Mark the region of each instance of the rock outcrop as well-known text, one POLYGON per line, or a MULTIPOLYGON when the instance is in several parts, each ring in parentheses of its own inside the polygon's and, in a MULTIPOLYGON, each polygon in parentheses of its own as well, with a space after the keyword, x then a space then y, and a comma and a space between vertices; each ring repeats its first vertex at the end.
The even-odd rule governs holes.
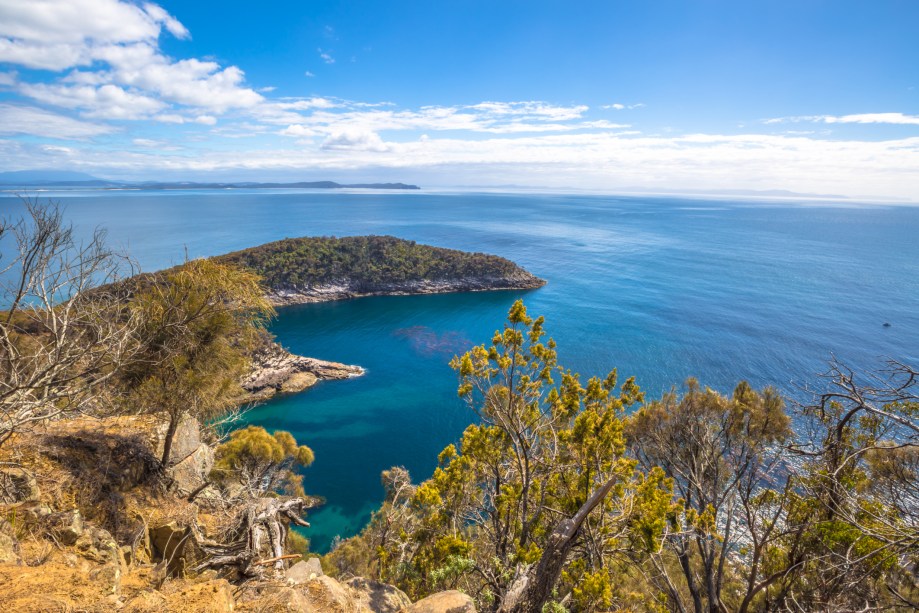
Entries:
POLYGON ((475 613, 476 610, 472 599, 467 595, 455 590, 450 590, 431 595, 403 609, 403 613, 475 613))
POLYGON ((276 343, 269 343, 253 356, 252 369, 242 384, 243 388, 252 395, 254 399, 264 399, 278 393, 295 393, 310 387, 320 380, 336 380, 356 377, 363 374, 364 370, 358 366, 349 365, 300 356, 292 354, 276 343))
POLYGON ((354 577, 345 582, 352 592, 360 609, 376 613, 396 613, 410 606, 411 601, 406 594, 394 586, 366 579, 362 577, 354 577))
POLYGON ((392 295, 415 295, 464 292, 535 289, 543 286, 547 282, 520 268, 519 270, 505 275, 470 277, 452 279, 426 280, 370 284, 353 282, 346 279, 331 283, 295 286, 284 286, 273 288, 268 292, 267 297, 274 306, 282 306, 333 301, 373 296, 392 295))

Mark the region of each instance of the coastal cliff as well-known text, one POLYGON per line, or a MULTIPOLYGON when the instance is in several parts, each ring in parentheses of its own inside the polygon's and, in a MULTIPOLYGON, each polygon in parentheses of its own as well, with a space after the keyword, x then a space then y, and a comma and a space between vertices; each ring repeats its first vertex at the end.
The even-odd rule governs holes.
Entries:
POLYGON ((474 253, 423 245, 389 236, 359 236, 355 237, 311 237, 283 240, 221 256, 217 260, 254 271, 262 277, 268 289, 267 297, 276 306, 320 302, 381 295, 406 295, 474 291, 535 289, 547 283, 509 260, 493 255, 474 253))

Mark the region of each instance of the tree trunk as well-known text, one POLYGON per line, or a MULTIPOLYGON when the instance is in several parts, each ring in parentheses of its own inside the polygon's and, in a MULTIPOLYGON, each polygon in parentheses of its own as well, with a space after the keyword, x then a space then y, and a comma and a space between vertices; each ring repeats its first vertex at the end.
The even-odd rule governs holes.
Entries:
POLYGON ((161 460, 163 467, 169 467, 169 460, 174 439, 182 415, 181 413, 175 414, 170 412, 169 417, 170 417, 168 426, 164 441, 164 448, 161 460))
POLYGON ((581 527, 591 511, 598 506, 613 487, 616 479, 611 479, 595 491, 573 517, 561 521, 553 531, 538 564, 528 569, 516 579, 502 601, 498 613, 541 613, 543 606, 550 597, 581 527))

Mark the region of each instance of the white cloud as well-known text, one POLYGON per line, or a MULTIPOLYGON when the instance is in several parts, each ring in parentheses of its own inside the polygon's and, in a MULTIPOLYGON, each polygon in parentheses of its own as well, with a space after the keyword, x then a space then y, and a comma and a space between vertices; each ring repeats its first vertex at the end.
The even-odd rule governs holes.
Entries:
POLYGON ((317 51, 319 53, 319 57, 323 60, 324 63, 329 64, 334 64, 335 60, 328 51, 324 51, 322 48, 318 48, 317 51))
POLYGON ((327 134, 347 132, 375 132, 403 130, 466 131, 494 134, 511 134, 553 132, 565 132, 588 129, 597 130, 622 129, 630 126, 601 120, 586 121, 582 119, 588 109, 585 105, 560 106, 538 101, 500 102, 487 102, 466 106, 425 106, 415 110, 392 110, 388 105, 357 103, 319 98, 294 102, 279 102, 264 104, 256 110, 261 121, 281 125, 297 125, 327 134), (305 114, 298 112, 311 109, 313 113, 305 114))
POLYGON ((120 0, 0 0, 0 62, 55 71, 78 68, 58 81, 65 83, 99 86, 95 93, 85 87, 68 91, 61 85, 22 84, 26 95, 66 108, 79 108, 87 117, 109 117, 117 119, 142 119, 168 105, 195 107, 210 115, 233 109, 254 107, 265 100, 260 94, 244 84, 244 72, 236 66, 221 67, 218 63, 193 58, 174 61, 161 53, 157 41, 163 29, 181 39, 191 36, 184 26, 161 7, 150 2, 140 5, 120 0), (90 107, 94 97, 99 107, 90 107), (120 103, 128 100, 132 103, 127 107, 120 103))
MULTIPOLYGON (((230 149, 199 149, 193 157, 158 150, 148 154, 139 149, 115 153, 107 149, 81 145, 74 155, 85 169, 102 168, 142 173, 197 172, 272 169, 346 170, 380 168, 402 169, 407 179, 416 173, 441 176, 445 182, 482 184, 482 177, 492 176, 505 182, 614 191, 625 186, 652 189, 787 189, 802 192, 886 196, 916 199, 919 189, 919 137, 883 141, 831 140, 807 136, 695 134, 677 137, 626 135, 604 132, 535 134, 478 138, 473 135, 419 138, 400 142, 383 140, 376 132, 356 129, 327 135, 324 139, 288 146, 230 149)), ((0 144, 0 167, 42 166, 42 151, 16 149, 0 144)))
POLYGON ((146 119, 166 106, 163 102, 136 92, 128 91, 116 85, 109 84, 98 87, 90 85, 74 85, 22 84, 19 89, 21 93, 40 102, 64 108, 82 110, 85 117, 92 118, 127 120, 146 119))
POLYGON ((161 7, 152 3, 144 3, 143 9, 155 22, 163 24, 170 33, 177 38, 182 39, 188 39, 191 37, 189 31, 179 21, 169 14, 161 7))
POLYGON ((526 101, 522 102, 485 102, 467 107, 473 110, 482 111, 495 116, 505 116, 512 115, 559 121, 579 118, 590 108, 584 105, 578 105, 566 107, 553 105, 538 101, 526 101))
POLYGON ((278 133, 281 135, 286 136, 290 136, 298 138, 307 138, 317 136, 321 134, 321 132, 306 127, 300 124, 292 124, 278 133))
POLYGON ((909 115, 898 112, 888 112, 886 113, 875 113, 853 114, 838 116, 827 115, 799 116, 765 119, 764 123, 768 124, 809 122, 833 124, 882 124, 905 125, 919 125, 919 115, 909 115))
POLYGON ((629 110, 641 108, 646 105, 643 103, 638 103, 627 105, 620 103, 612 103, 614 104, 603 105, 599 108, 606 110, 616 110, 616 111, 629 109, 629 110))
POLYGON ((217 122, 217 118, 211 115, 205 115, 189 116, 172 113, 162 113, 151 118, 154 120, 162 123, 181 124, 195 123, 205 125, 215 125, 217 122))
POLYGON ((173 34, 182 37, 187 36, 187 29, 158 5, 147 4, 142 8, 131 3, 118 0, 30 0, 26 3, 19 0, 0 0, 0 61, 23 65, 30 68, 61 70, 74 66, 90 64, 95 59, 95 51, 99 46, 156 40, 163 25, 173 34))
POLYGON ((333 134, 327 137, 321 144, 321 149, 329 151, 352 151, 375 152, 385 152, 390 150, 390 146, 383 142, 379 135, 373 132, 369 131, 352 130, 333 134))
POLYGON ((822 119, 827 123, 851 123, 874 124, 880 123, 887 124, 912 125, 919 125, 919 116, 915 115, 906 115, 902 113, 871 113, 867 114, 855 114, 838 117, 827 116, 822 119))
POLYGON ((132 138, 132 143, 137 146, 147 148, 153 148, 160 147, 167 144, 165 141, 151 139, 141 138, 132 138))
POLYGON ((311 78, 315 77, 315 74, 308 70, 306 72, 305 70, 304 76, 311 78))
POLYGON ((113 127, 81 121, 51 112, 33 107, 5 104, 0 104, 0 134, 9 135, 29 135, 49 138, 72 139, 78 140, 111 133, 115 131, 113 127))
POLYGON ((74 148, 61 146, 51 145, 42 145, 41 148, 44 151, 48 153, 54 154, 73 155, 75 152, 74 148))

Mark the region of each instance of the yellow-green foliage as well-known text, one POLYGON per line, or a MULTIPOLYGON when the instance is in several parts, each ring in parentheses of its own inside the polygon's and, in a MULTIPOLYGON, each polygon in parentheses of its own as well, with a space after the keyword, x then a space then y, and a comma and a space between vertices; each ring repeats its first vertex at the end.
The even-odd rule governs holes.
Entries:
POLYGON ((153 411, 167 411, 171 426, 167 435, 167 452, 173 430, 184 411, 203 419, 226 408, 242 393, 239 382, 249 363, 249 352, 261 338, 267 318, 273 314, 272 308, 265 298, 259 277, 250 272, 211 260, 194 260, 168 271, 131 280, 123 290, 129 295, 129 307, 140 322, 137 356, 123 373, 129 404, 153 411))
POLYGON ((578 375, 558 367, 554 341, 544 339, 543 318, 531 319, 520 300, 511 307, 505 328, 495 333, 490 345, 476 347, 451 363, 460 376, 458 393, 481 418, 467 428, 457 445, 448 445, 438 457, 439 466, 430 479, 417 487, 401 512, 397 503, 387 502, 361 538, 368 553, 374 556, 377 576, 396 583, 414 598, 438 589, 458 587, 476 595, 480 607, 490 608, 513 581, 519 566, 539 563, 551 532, 562 520, 573 515, 600 485, 613 481, 612 491, 582 528, 591 535, 572 555, 562 587, 569 594, 576 587, 583 607, 609 607, 613 597, 603 586, 608 558, 628 541, 621 537, 639 507, 652 532, 659 533, 671 508, 668 481, 658 478, 649 483, 638 477, 634 461, 626 457, 622 417, 625 408, 642 400, 642 394, 631 378, 620 385, 615 372, 582 383, 578 375))
POLYGON ((314 461, 314 455, 311 449, 304 445, 298 445, 291 433, 284 431, 277 431, 272 434, 263 428, 256 426, 249 426, 231 433, 229 440, 218 447, 213 474, 215 480, 222 482, 237 481, 256 492, 274 492, 282 489, 292 494, 303 495, 301 480, 294 470, 297 466, 306 467, 314 461))

